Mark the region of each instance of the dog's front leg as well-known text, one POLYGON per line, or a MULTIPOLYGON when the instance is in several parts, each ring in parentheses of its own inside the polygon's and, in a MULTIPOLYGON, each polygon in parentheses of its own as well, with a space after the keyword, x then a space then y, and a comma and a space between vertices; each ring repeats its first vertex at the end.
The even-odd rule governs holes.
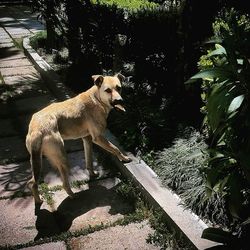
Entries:
POLYGON ((86 167, 89 172, 90 179, 91 178, 93 178, 99 175, 95 173, 93 169, 93 149, 92 140, 91 136, 86 136, 88 137, 81 138, 83 139, 84 149, 85 157, 86 167))
POLYGON ((93 142, 109 152, 113 154, 118 157, 119 160, 124 162, 127 163, 131 161, 131 159, 123 154, 118 148, 102 136, 101 135, 99 136, 94 138, 93 141, 93 142))

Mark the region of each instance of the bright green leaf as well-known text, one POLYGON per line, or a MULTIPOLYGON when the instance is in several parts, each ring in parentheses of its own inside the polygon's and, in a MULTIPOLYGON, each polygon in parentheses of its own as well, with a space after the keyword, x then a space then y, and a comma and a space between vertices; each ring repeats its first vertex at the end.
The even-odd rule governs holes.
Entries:
POLYGON ((215 78, 220 78, 218 79, 224 80, 232 78, 232 73, 229 69, 224 67, 219 67, 221 68, 211 68, 203 70, 196 74, 190 78, 191 80, 195 79, 212 80, 215 78))
POLYGON ((232 101, 228 109, 228 114, 230 114, 238 109, 241 105, 243 101, 245 96, 244 95, 240 95, 240 96, 235 97, 232 101))
POLYGON ((227 54, 225 48, 222 46, 218 44, 214 45, 216 46, 216 49, 209 53, 207 56, 208 57, 220 55, 225 55, 227 54))

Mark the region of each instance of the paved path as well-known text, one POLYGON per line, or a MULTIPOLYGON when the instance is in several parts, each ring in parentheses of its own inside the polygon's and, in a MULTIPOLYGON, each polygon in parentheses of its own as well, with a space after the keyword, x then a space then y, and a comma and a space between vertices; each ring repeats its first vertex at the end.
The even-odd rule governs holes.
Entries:
POLYGON ((16 247, 20 244, 37 245, 26 249, 158 249, 146 243, 147 234, 152 231, 147 222, 137 223, 132 223, 126 226, 107 227, 106 229, 83 236, 70 237, 59 241, 38 246, 39 242, 35 243, 32 241, 64 232, 71 232, 77 234, 90 226, 110 224, 124 217, 124 215, 132 211, 131 206, 119 196, 115 190, 121 181, 111 172, 109 167, 104 168, 95 158, 94 165, 101 175, 99 180, 88 182, 88 173, 85 169, 81 141, 75 141, 65 142, 71 167, 71 182, 82 181, 73 188, 78 194, 77 198, 73 200, 69 199, 64 191, 54 187, 61 184, 58 173, 50 168, 45 159, 42 177, 47 185, 43 185, 44 201, 40 209, 35 210, 34 203, 29 191, 26 187, 26 183, 31 174, 28 158, 28 154, 24 144, 28 123, 33 113, 52 102, 57 100, 46 87, 39 74, 17 45, 23 37, 29 36, 45 28, 36 19, 36 14, 32 13, 27 7, 19 6, 0 6, 0 219, 0 248, 5 246, 16 247))

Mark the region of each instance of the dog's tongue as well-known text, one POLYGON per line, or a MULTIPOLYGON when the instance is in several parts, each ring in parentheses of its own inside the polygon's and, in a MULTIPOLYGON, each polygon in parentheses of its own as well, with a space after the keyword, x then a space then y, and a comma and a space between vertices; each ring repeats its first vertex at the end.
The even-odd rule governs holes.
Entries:
POLYGON ((115 108, 120 110, 124 112, 126 112, 125 108, 121 105, 119 104, 117 104, 113 106, 115 107, 115 108))

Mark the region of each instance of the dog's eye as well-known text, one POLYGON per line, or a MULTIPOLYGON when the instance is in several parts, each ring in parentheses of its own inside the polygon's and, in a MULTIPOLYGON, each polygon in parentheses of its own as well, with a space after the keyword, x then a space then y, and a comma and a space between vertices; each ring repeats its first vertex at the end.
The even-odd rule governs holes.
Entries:
POLYGON ((105 91, 108 93, 112 93, 112 90, 109 88, 108 87, 105 91))
POLYGON ((119 86, 116 87, 116 88, 119 93, 121 91, 121 87, 119 86))

